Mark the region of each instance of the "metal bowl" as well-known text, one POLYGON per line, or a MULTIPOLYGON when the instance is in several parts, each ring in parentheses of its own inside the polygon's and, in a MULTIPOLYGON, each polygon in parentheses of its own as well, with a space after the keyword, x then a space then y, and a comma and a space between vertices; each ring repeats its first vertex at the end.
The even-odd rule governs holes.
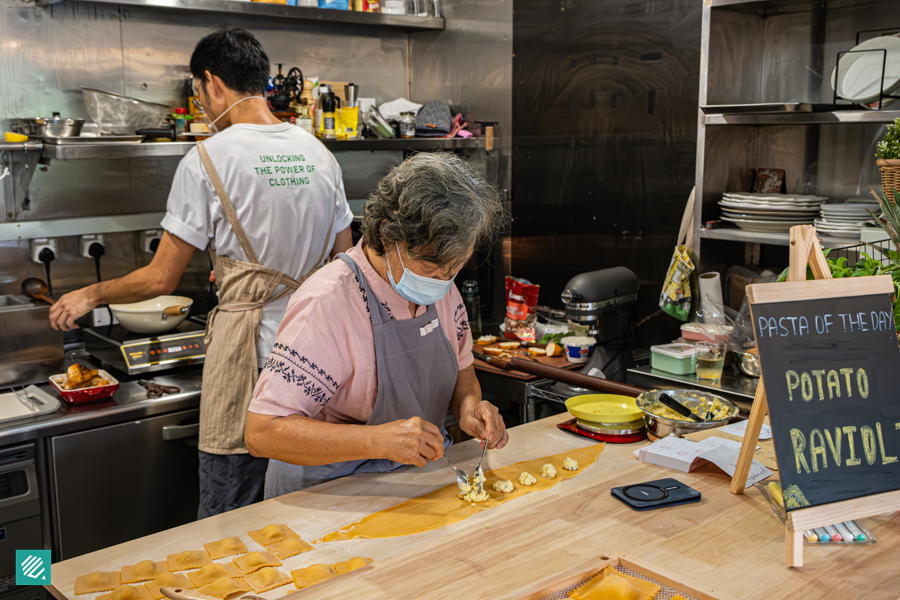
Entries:
POLYGON ((734 352, 737 360, 738 369, 745 375, 755 378, 761 377, 761 366, 758 354, 734 352))
POLYGON ((699 430, 714 428, 725 424, 732 418, 738 415, 739 409, 730 401, 720 396, 711 393, 683 389, 681 390, 655 390, 643 393, 637 399, 637 405, 644 413, 649 432, 658 437, 665 437, 673 433, 679 436, 699 430), (691 409, 698 407, 704 399, 712 400, 717 399, 723 404, 731 409, 727 418, 721 420, 701 422, 672 420, 655 414, 649 409, 664 406, 659 403, 658 398, 662 393, 666 393, 691 409))
POLYGON ((37 137, 59 138, 68 137, 76 137, 80 136, 84 123, 84 119, 70 119, 55 116, 46 118, 28 118, 18 119, 17 122, 23 133, 37 137))
POLYGON ((136 130, 155 128, 159 127, 171 110, 168 106, 162 104, 154 103, 90 88, 81 88, 85 104, 92 120, 105 132, 124 135, 134 135, 136 130))

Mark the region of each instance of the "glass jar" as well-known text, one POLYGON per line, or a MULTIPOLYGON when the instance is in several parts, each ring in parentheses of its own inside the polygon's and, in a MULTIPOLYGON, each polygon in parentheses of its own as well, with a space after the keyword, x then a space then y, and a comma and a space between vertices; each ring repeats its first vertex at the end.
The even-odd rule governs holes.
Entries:
POLYGON ((474 339, 478 339, 482 334, 482 324, 479 288, 477 280, 467 280, 463 282, 462 291, 462 296, 465 308, 467 312, 470 330, 474 339))
POLYGON ((402 138, 414 138, 416 131, 416 120, 415 113, 411 112, 403 112, 398 120, 400 136, 402 138))

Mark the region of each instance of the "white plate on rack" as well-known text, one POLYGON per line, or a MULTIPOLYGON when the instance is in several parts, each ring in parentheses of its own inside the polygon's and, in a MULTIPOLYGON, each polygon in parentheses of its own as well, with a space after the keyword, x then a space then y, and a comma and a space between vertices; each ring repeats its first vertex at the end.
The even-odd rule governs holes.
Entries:
POLYGON ((718 204, 723 207, 739 210, 747 210, 754 211, 800 213, 819 214, 819 205, 809 206, 786 204, 759 204, 721 200, 718 204))
POLYGON ((738 219, 727 217, 722 217, 723 220, 733 223, 743 230, 758 232, 783 233, 789 232, 790 228, 798 224, 794 222, 777 222, 743 219, 738 219))
POLYGON ((778 216, 760 215, 752 213, 736 213, 722 210, 722 216, 737 219, 754 220, 776 222, 788 222, 798 224, 812 223, 815 215, 801 216, 778 216))
POLYGON ((890 93, 900 82, 900 38, 893 36, 879 36, 863 42, 841 57, 837 67, 833 70, 831 80, 832 86, 840 97, 851 102, 864 103, 877 99, 880 93, 890 93), (835 82, 838 72, 840 80, 835 82), (882 87, 882 74, 884 78, 882 87))

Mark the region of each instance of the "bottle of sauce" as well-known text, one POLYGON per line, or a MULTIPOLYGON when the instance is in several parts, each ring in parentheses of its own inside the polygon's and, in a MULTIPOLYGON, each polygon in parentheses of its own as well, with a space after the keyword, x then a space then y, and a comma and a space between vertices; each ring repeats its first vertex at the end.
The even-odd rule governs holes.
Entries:
POLYGON ((336 109, 336 100, 334 95, 332 92, 328 92, 323 99, 322 105, 323 131, 322 139, 336 139, 335 127, 336 109))

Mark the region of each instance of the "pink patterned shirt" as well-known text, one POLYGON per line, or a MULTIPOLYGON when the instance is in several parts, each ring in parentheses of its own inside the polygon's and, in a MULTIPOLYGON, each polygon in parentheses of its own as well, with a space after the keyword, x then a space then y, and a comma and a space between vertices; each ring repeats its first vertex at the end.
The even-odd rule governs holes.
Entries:
MULTIPOLYGON (((374 408, 377 394, 377 376, 373 333, 364 288, 344 261, 337 259, 313 275, 293 296, 278 330, 274 346, 254 392, 249 411, 258 414, 276 416, 299 414, 328 422, 358 424, 367 422, 374 408)), ((454 284, 449 293, 436 304, 439 321, 457 356, 459 371, 473 364, 472 338, 460 293, 454 284)), ((365 255, 361 243, 346 252, 359 266, 372 289, 392 318, 402 320, 411 318, 407 301, 376 273, 365 255)), ((419 306, 416 317, 422 315, 427 308, 419 306)))

